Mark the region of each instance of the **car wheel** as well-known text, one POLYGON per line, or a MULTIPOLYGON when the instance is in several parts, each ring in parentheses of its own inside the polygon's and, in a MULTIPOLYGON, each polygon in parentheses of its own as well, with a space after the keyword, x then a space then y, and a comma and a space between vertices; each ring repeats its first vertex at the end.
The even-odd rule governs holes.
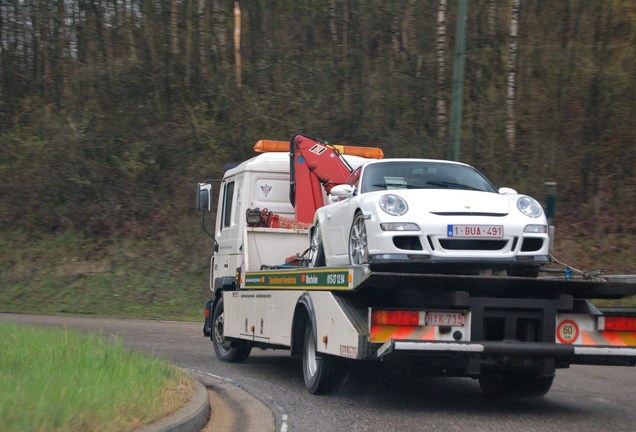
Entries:
POLYGON ((367 237, 365 219, 362 213, 358 212, 354 218, 349 237, 349 256, 350 264, 357 265, 368 264, 369 260, 367 237))
POLYGON ((236 345, 224 338, 224 318, 223 297, 221 296, 217 301, 214 307, 212 323, 212 341, 215 352, 218 359, 224 362, 237 363, 243 362, 248 358, 252 348, 243 342, 235 342, 236 345))
POLYGON ((310 246, 309 267, 321 267, 326 265, 326 261, 325 256, 320 227, 320 225, 316 224, 311 237, 310 246))

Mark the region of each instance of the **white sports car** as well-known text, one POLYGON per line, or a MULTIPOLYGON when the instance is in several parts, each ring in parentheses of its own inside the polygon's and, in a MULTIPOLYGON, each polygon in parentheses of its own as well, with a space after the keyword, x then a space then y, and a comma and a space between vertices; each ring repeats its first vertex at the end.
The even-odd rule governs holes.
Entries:
POLYGON ((386 159, 366 162, 353 172, 347 183, 331 188, 332 203, 317 210, 310 233, 310 250, 309 257, 311 266, 336 266, 368 264, 373 268, 396 269, 411 271, 452 273, 472 273, 488 269, 496 271, 506 270, 512 276, 536 276, 541 265, 549 262, 549 242, 547 221, 541 206, 536 200, 509 188, 496 189, 488 179, 471 166, 457 162, 421 159, 386 159))

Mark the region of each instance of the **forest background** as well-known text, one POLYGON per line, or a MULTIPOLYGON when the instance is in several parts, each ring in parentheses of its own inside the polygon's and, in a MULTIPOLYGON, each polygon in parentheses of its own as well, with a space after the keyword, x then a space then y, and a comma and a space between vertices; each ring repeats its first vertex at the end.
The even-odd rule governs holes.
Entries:
MULTIPOLYGON (((381 146, 388 157, 446 158, 449 153, 449 133, 457 1, 440 0, 271 0, 0 0, 0 310, 158 317, 198 318, 207 294, 207 270, 212 242, 200 231, 201 218, 194 209, 194 183, 222 176, 225 163, 247 159, 257 139, 287 140, 294 133, 307 133, 334 143, 381 146)), ((636 273, 636 43, 636 5, 630 0, 473 0, 468 5, 460 159, 481 169, 498 186, 508 186, 545 200, 544 181, 557 181, 555 257, 579 269, 604 269, 611 273, 636 273)))

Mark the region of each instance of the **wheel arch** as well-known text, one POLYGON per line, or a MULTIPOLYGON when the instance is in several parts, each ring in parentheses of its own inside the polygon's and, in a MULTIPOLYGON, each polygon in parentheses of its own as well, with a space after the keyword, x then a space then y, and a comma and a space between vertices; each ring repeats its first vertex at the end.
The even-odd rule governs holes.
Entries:
POLYGON ((304 293, 298 300, 294 312, 292 321, 291 338, 291 355, 302 355, 305 327, 307 322, 311 322, 315 334, 317 334, 316 314, 312 299, 308 293, 304 293))

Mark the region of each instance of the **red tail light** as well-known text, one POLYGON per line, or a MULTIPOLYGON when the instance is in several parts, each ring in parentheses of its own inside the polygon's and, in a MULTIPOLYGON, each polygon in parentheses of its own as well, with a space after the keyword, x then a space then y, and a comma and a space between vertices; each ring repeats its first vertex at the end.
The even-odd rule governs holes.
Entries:
POLYGON ((612 331, 625 331, 636 332, 636 317, 614 316, 605 316, 599 318, 599 330, 612 331))
POLYGON ((371 319, 371 323, 375 325, 411 326, 416 326, 420 325, 420 311, 396 310, 372 310, 371 319))

